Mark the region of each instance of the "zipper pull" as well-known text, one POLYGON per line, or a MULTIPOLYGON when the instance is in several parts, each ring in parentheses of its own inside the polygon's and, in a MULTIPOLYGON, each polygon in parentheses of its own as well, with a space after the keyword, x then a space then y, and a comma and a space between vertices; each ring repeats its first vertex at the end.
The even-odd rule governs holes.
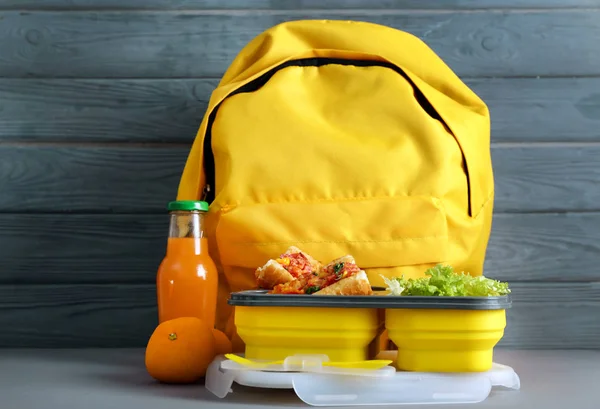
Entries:
POLYGON ((202 201, 207 201, 209 193, 210 193, 211 189, 210 185, 208 184, 206 184, 203 189, 203 192, 202 201))

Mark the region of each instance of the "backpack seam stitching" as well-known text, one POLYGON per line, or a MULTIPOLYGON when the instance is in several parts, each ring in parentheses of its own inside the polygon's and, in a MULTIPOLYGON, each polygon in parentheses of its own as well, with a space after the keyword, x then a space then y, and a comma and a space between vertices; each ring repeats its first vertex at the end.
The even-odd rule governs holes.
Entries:
POLYGON ((322 244, 327 243, 390 243, 402 241, 413 241, 444 238, 449 238, 449 235, 432 235, 434 236, 410 237, 401 237, 388 240, 326 240, 318 241, 310 240, 296 241, 298 240, 290 241, 259 242, 234 242, 229 244, 241 245, 256 246, 262 246, 277 245, 293 243, 301 243, 305 244, 310 243, 322 244))
MULTIPOLYGON (((391 195, 389 196, 371 196, 349 197, 343 198, 321 199, 309 200, 305 199, 276 201, 259 201, 243 205, 243 206, 266 205, 306 204, 329 203, 363 201, 370 200, 393 199, 403 199, 407 198, 424 199, 434 199, 437 201, 442 202, 440 197, 428 195, 391 195)), ((226 205, 222 205, 221 208, 228 206, 226 205)), ((236 204, 236 207, 242 205, 236 204)))
POLYGON ((480 207, 474 218, 475 219, 479 218, 479 217, 483 212, 483 210, 488 204, 492 199, 494 195, 494 190, 491 191, 491 192, 480 207))

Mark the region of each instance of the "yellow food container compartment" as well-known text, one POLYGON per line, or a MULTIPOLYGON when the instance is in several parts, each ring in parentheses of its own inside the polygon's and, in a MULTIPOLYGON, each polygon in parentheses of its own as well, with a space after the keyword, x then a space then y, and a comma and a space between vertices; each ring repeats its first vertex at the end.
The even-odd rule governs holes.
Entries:
POLYGON ((382 329, 376 308, 347 308, 353 304, 348 299, 366 298, 363 296, 323 296, 301 295, 274 295, 260 289, 230 294, 229 304, 235 306, 235 324, 238 335, 245 343, 245 357, 250 359, 265 360, 280 360, 295 354, 326 354, 330 361, 343 362, 364 360, 369 359, 369 347, 376 338, 382 329))
POLYGON ((472 297, 394 296, 395 302, 393 308, 386 308, 385 325, 390 339, 398 348, 397 366, 398 370, 425 372, 480 372, 490 370, 493 362, 493 349, 503 336, 506 325, 506 310, 511 304, 509 296, 487 297, 472 297))

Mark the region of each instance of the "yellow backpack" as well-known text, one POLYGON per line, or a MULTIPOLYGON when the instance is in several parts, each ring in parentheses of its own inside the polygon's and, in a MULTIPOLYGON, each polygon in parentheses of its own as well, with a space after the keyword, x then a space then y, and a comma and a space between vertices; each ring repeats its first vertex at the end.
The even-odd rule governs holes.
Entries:
POLYGON ((190 153, 180 181, 178 199, 210 201, 205 227, 210 243, 211 254, 220 269, 217 327, 232 334, 232 313, 226 302, 230 292, 256 288, 254 270, 293 244, 323 262, 350 253, 367 273, 373 286, 384 285, 380 275, 415 277, 437 263, 450 263, 456 270, 481 275, 491 227, 494 189, 490 149, 490 121, 487 107, 424 42, 406 32, 366 22, 309 20, 288 22, 272 27, 251 41, 237 56, 214 91, 190 153))

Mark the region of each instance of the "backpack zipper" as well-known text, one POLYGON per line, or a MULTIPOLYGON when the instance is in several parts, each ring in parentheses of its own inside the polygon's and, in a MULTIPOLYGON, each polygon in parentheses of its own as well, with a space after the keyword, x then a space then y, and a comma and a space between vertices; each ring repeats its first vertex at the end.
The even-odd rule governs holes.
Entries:
POLYGON ((202 201, 208 201, 208 197, 211 191, 211 185, 207 183, 206 183, 203 189, 202 196, 202 201))
MULTIPOLYGON (((207 123, 207 128, 203 144, 206 182, 203 192, 206 201, 211 204, 215 197, 215 192, 213 188, 215 184, 214 155, 212 149, 212 127, 221 104, 228 98, 238 94, 257 91, 271 79, 273 75, 282 69, 290 67, 319 67, 327 65, 339 65, 363 67, 377 66, 391 69, 400 75, 410 83, 414 90, 417 101, 429 115, 443 123, 450 129, 426 98, 402 69, 389 62, 368 60, 359 60, 336 58, 319 57, 315 58, 307 58, 287 61, 263 74, 259 77, 245 84, 228 95, 216 106, 210 114, 207 123)), ((468 180, 469 196, 470 198, 470 184, 468 180)), ((463 162, 465 161, 463 152, 463 162)))

